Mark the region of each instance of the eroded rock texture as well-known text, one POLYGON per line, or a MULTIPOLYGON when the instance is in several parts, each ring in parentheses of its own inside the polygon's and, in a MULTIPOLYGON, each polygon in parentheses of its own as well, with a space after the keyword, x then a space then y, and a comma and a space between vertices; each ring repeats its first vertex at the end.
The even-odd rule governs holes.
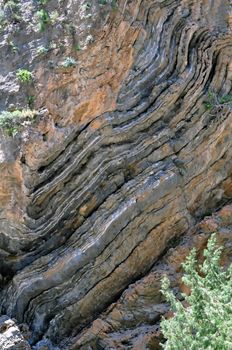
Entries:
POLYGON ((77 338, 76 342, 71 348, 72 350, 83 349, 135 349, 140 350, 153 349, 160 349, 159 343, 162 339, 159 327, 160 316, 166 314, 168 315, 169 309, 160 292, 161 284, 161 278, 165 274, 169 277, 172 287, 180 298, 179 292, 187 292, 186 288, 181 281, 182 271, 181 264, 194 246, 199 254, 199 259, 202 259, 202 251, 206 246, 207 240, 211 233, 216 232, 219 244, 224 246, 222 258, 222 263, 227 267, 232 261, 232 206, 226 206, 211 217, 207 217, 192 229, 182 238, 170 242, 164 255, 160 260, 155 263, 150 272, 146 276, 130 286, 122 295, 118 301, 110 306, 102 316, 94 321, 90 327, 82 332, 77 338))
POLYGON ((13 320, 12 320, 7 316, 1 316, 0 319, 0 345, 2 350, 30 350, 31 348, 29 344, 21 333, 20 330, 13 320))
MULTIPOLYGON (((29 325, 32 333, 30 343, 39 345, 43 337, 63 349, 156 349, 159 336, 157 321, 167 308, 160 300, 158 280, 162 271, 156 264, 166 264, 165 270, 173 269, 172 256, 179 253, 185 256, 180 247, 161 263, 160 258, 175 239, 188 232, 206 215, 232 199, 232 136, 232 113, 229 105, 206 110, 203 102, 207 101, 208 91, 214 91, 218 97, 230 94, 232 75, 232 55, 231 8, 228 0, 203 1, 195 0, 142 0, 119 1, 116 9, 103 14, 98 1, 93 1, 93 16, 88 17, 84 25, 80 6, 85 2, 65 1, 63 9, 83 36, 83 50, 75 53, 68 41, 64 42, 65 54, 56 49, 49 53, 49 61, 33 56, 33 49, 19 59, 24 60, 28 53, 35 78, 33 90, 36 94, 36 108, 44 111, 44 118, 13 139, 2 134, 0 148, 1 169, 0 214, 0 249, 2 289, 0 295, 1 312, 29 325), (127 287, 136 281, 106 313, 92 325, 100 335, 90 329, 81 334, 83 328, 98 317, 111 303, 116 301, 127 287), (77 65, 66 69, 58 64, 68 55, 76 56, 77 65), (149 304, 143 300, 143 290, 148 290, 149 304), (136 296, 130 301, 131 289, 136 296), (78 334, 78 340, 70 341, 78 334)), ((16 81, 11 85, 8 81, 16 68, 5 59, 1 105, 22 102, 25 91, 20 91, 16 81)), ((57 29, 44 35, 61 37, 62 33, 57 29)), ((195 238, 197 245, 206 240, 206 235, 195 238)), ((39 38, 35 38, 29 47, 34 47, 39 38)), ((28 41, 31 36, 30 31, 23 39, 28 41)))

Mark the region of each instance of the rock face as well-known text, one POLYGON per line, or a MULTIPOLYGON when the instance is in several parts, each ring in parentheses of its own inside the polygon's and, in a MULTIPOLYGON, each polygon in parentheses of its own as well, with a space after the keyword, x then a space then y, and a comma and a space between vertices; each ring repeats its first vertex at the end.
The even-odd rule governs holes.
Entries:
POLYGON ((0 319, 0 346, 2 350, 30 350, 31 348, 29 344, 21 334, 19 329, 13 320, 6 316, 1 316, 0 319))
POLYGON ((161 259, 153 266, 151 270, 146 276, 130 286, 122 295, 118 301, 110 306, 102 316, 94 321, 90 327, 82 332, 78 337, 75 343, 71 348, 72 350, 83 349, 136 349, 140 350, 153 349, 160 349, 159 344, 162 338, 160 333, 159 326, 160 316, 168 313, 168 306, 165 302, 160 292, 161 285, 160 284, 162 276, 165 274, 169 277, 172 286, 175 291, 187 292, 181 281, 182 271, 181 264, 192 248, 196 248, 200 258, 202 258, 201 252, 205 248, 207 240, 211 233, 217 232, 218 244, 225 246, 222 257, 222 263, 227 267, 232 261, 232 206, 226 206, 211 217, 207 217, 186 234, 184 237, 172 242, 167 248, 167 251, 161 259))
MULTIPOLYGON (((0 142, 0 264, 1 282, 0 301, 1 313, 29 325, 31 331, 30 344, 36 348, 85 349, 156 349, 160 338, 158 323, 160 315, 168 311, 159 294, 159 280, 164 271, 169 271, 175 286, 180 278, 179 266, 192 245, 203 247, 210 232, 217 230, 220 215, 207 224, 208 231, 193 234, 203 217, 232 200, 232 116, 230 103, 223 102, 231 92, 232 72, 231 58, 232 20, 231 8, 228 0, 203 1, 191 0, 162 1, 158 0, 125 0, 103 4, 99 1, 92 1, 90 7, 83 1, 48 2, 46 11, 59 10, 55 24, 51 20, 43 32, 39 32, 34 22, 38 8, 30 1, 25 1, 22 10, 23 22, 6 27, 1 44, 1 96, 0 105, 2 109, 23 107, 30 96, 36 97, 34 106, 43 116, 12 138, 2 132, 0 142), (15 74, 18 67, 33 70, 33 85, 21 86, 15 74), (18 41, 19 47, 11 61, 9 43, 18 41), (37 53, 49 43, 51 48, 42 57, 37 53), (213 90, 215 98, 209 103, 209 94, 213 90), (184 240, 178 247, 179 238, 185 234, 184 240), (15 26, 21 26, 21 31, 15 30, 15 26), (92 321, 91 327, 83 330, 92 321)), ((227 206, 222 213, 229 221, 222 223, 222 235, 228 244, 231 236, 231 207, 227 206)))

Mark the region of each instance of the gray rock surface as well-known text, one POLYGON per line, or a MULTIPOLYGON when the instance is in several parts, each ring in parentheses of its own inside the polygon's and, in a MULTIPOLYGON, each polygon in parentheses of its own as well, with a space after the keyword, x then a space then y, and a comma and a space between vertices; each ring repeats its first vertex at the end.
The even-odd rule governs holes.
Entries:
POLYGON ((0 317, 0 349, 3 350, 30 350, 31 348, 29 344, 24 338, 21 333, 18 327, 13 320, 8 317, 8 316, 5 315, 0 317))
MULTIPOLYGON (((49 1, 44 7, 52 20, 56 9, 59 17, 48 23, 44 32, 38 29, 38 11, 42 6, 29 0, 22 3, 20 21, 7 17, 8 23, 1 33, 0 106, 2 110, 28 107, 28 97, 35 96, 34 108, 42 114, 33 124, 24 128, 14 137, 10 137, 3 129, 0 140, 0 284, 0 312, 30 326, 30 345, 37 347, 71 349, 72 338, 82 336, 83 329, 99 317, 129 286, 148 274, 173 243, 199 223, 203 217, 227 203, 232 203, 232 121, 231 104, 217 102, 231 94, 232 76, 231 60, 232 54, 231 6, 228 0, 203 1, 195 0, 150 0, 118 1, 116 10, 108 0, 105 5, 93 0, 90 7, 83 1, 49 1), (20 84, 16 74, 18 68, 28 68, 33 74, 33 83, 26 85, 20 84), (205 105, 214 91, 215 99, 208 110, 205 105), (63 64, 70 56, 76 63, 67 67, 63 64), (41 54, 38 50, 49 45, 48 52, 41 54), (18 50, 12 52, 12 42, 18 44, 18 50)), ((138 343, 124 344, 125 349, 142 349, 138 339, 140 333, 153 333, 157 346, 157 323, 152 330, 147 324, 141 331, 139 321, 133 332, 138 343)), ((91 345, 87 344, 86 349, 99 349, 112 343, 95 337, 91 345)), ((147 320, 146 311, 138 301, 139 314, 147 320)), ((150 339, 144 346, 153 349, 150 339)))

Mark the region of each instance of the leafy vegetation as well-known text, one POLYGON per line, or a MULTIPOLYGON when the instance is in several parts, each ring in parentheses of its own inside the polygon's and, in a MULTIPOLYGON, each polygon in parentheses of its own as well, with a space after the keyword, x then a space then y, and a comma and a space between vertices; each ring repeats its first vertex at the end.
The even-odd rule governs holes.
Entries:
POLYGON ((76 43, 74 46, 75 51, 81 51, 81 48, 80 43, 76 43))
POLYGON ((211 91, 208 93, 208 97, 207 101, 204 102, 204 107, 205 105, 206 110, 213 111, 213 110, 216 112, 221 111, 226 107, 232 108, 232 95, 224 95, 220 97, 215 93, 211 91))
POLYGON ((44 31, 46 27, 50 22, 50 17, 47 11, 43 8, 41 8, 41 9, 37 11, 37 15, 39 22, 39 31, 42 32, 44 31))
POLYGON ((183 304, 178 300, 170 289, 170 282, 166 276, 162 282, 162 292, 168 302, 169 302, 174 313, 173 317, 169 319, 163 319, 161 322, 161 329, 167 341, 160 345, 166 350, 232 350, 232 264, 226 272, 220 265, 220 260, 222 249, 221 247, 217 248, 216 241, 216 236, 214 233, 208 241, 207 247, 204 251, 204 263, 198 264, 196 250, 192 250, 185 263, 182 265, 185 273, 182 280, 191 290, 190 295, 183 293, 182 296, 184 300, 183 304), (184 307, 185 303, 189 306, 184 307))
POLYGON ((21 83, 28 83, 32 82, 33 78, 33 76, 32 72, 29 71, 25 69, 18 69, 16 73, 17 78, 18 78, 21 83))
POLYGON ((28 105, 30 109, 32 109, 34 105, 35 101, 35 96, 31 95, 30 94, 27 98, 28 105))
POLYGON ((30 124, 34 118, 37 113, 36 111, 28 109, 24 109, 22 110, 16 110, 12 112, 7 111, 3 111, 0 115, 0 128, 4 130, 10 136, 15 136, 25 124, 29 123, 30 124))

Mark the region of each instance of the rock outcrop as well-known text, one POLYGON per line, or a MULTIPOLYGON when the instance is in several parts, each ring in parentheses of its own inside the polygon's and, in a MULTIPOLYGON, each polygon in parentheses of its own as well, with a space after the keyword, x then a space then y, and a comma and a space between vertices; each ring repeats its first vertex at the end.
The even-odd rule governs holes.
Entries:
MULTIPOLYGON (((204 246, 208 234, 192 234, 203 217, 232 201, 232 114, 229 100, 232 78, 231 49, 232 29, 232 11, 229 1, 165 0, 102 1, 93 0, 90 5, 84 1, 50 1, 45 6, 48 13, 55 9, 59 12, 54 23, 54 14, 42 32, 37 29, 35 21, 38 6, 28 0, 22 4, 22 23, 14 23, 3 30, 1 46, 1 90, 0 105, 3 110, 24 107, 29 100, 40 113, 34 123, 22 129, 14 138, 2 131, 0 142, 0 272, 1 282, 0 301, 1 313, 29 325, 31 333, 30 346, 66 349, 156 349, 160 338, 158 323, 161 314, 167 312, 167 306, 160 300, 159 281, 164 270, 170 272, 175 286, 180 278, 179 266, 191 245, 204 246), (17 81, 16 71, 19 67, 33 70, 33 83, 26 86, 17 81), (18 52, 10 52, 11 42, 18 43, 18 52), (181 236, 187 233, 187 243, 177 244, 181 236)), ((230 222, 224 225, 228 242, 231 236, 230 222)))
POLYGON ((21 333, 20 330, 13 320, 12 320, 7 316, 1 316, 0 319, 0 344, 1 350, 30 350, 31 348, 29 344, 25 338, 21 333))
POLYGON ((169 309, 160 292, 161 284, 161 279, 165 274, 169 277, 173 289, 178 293, 187 291, 181 280, 182 272, 181 264, 189 253, 191 248, 196 247, 200 259, 202 259, 202 252, 206 245, 207 240, 213 232, 217 232, 218 243, 224 246, 222 261, 223 265, 228 267, 232 260, 232 206, 226 206, 211 217, 207 217, 181 238, 171 242, 167 248, 166 252, 160 260, 155 263, 150 272, 143 278, 128 287, 117 302, 112 304, 101 317, 95 320, 91 326, 78 335, 75 343, 71 348, 72 350, 83 349, 133 349, 137 350, 156 349, 160 349, 159 343, 162 339, 159 327, 159 322, 161 315, 168 314, 169 309))

